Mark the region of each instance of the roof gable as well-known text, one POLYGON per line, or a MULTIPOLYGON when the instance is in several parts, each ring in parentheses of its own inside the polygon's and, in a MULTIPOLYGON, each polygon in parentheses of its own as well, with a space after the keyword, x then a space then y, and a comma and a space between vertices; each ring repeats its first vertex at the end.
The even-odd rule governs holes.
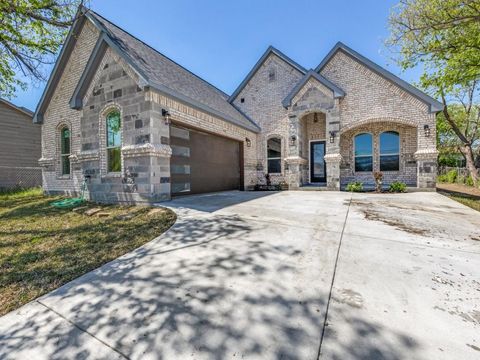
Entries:
POLYGON ((306 69, 290 58, 277 49, 270 45, 267 49, 257 62, 244 79, 232 94, 229 99, 229 102, 233 102, 234 100, 261 67, 271 54, 274 54, 288 64, 303 74, 307 73, 306 69))
POLYGON ((30 110, 24 107, 21 107, 14 104, 4 99, 0 98, 0 103, 2 103, 10 107, 19 112, 20 112, 29 117, 32 118, 34 113, 30 110))
POLYGON ((293 99, 308 81, 313 78, 330 90, 332 91, 334 98, 340 98, 345 96, 345 92, 340 88, 330 81, 312 69, 311 68, 292 90, 282 102, 282 105, 286 108, 290 106, 293 99))
POLYGON ((400 78, 357 52, 341 42, 338 42, 315 69, 316 72, 320 73, 325 66, 334 56, 339 51, 341 51, 366 67, 375 73, 390 81, 408 93, 429 105, 430 112, 435 113, 443 110, 443 104, 400 78))
MULTIPOLYGON (((100 30, 99 38, 70 101, 71 108, 81 109, 83 96, 91 81, 94 73, 108 46, 116 51, 140 77, 142 86, 149 86, 153 89, 210 114, 236 125, 257 133, 260 129, 256 124, 228 102, 228 95, 189 71, 109 21, 92 11, 82 7, 79 23, 88 19, 100 30)), ((73 37, 69 34, 48 84, 37 109, 36 118, 40 123, 44 111, 49 100, 48 96, 52 92, 65 65, 66 61, 75 44, 73 37)), ((73 28, 80 25, 74 24, 73 28)))
POLYGON ((76 42, 76 37, 81 31, 85 23, 86 19, 83 15, 86 9, 84 7, 80 7, 75 17, 75 20, 71 27, 52 71, 46 85, 39 102, 37 105, 33 118, 34 123, 43 123, 43 115, 50 101, 54 91, 59 81, 68 61, 76 42))

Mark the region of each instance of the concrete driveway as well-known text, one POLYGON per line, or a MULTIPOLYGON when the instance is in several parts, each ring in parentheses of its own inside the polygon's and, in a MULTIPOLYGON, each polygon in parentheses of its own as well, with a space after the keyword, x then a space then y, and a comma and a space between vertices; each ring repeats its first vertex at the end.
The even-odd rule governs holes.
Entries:
POLYGON ((418 193, 385 195, 298 191, 276 193, 230 192, 182 198, 168 203, 180 215, 176 225, 165 234, 139 249, 120 258, 5 316, 0 319, 0 359, 72 359, 76 358, 191 359, 259 358, 264 359, 318 359, 344 359, 478 359, 480 355, 480 214, 436 193, 418 193))

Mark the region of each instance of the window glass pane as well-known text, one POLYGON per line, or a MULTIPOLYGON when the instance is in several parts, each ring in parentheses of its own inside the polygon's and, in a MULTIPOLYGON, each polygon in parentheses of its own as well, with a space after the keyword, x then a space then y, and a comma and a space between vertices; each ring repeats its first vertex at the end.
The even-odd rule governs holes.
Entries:
POLYGON ((381 156, 380 157, 380 170, 383 171, 398 171, 399 169, 399 155, 383 155, 381 156))
POLYGON ((69 155, 62 155, 61 159, 62 165, 62 175, 66 175, 70 174, 70 164, 69 155))
POLYGON ((386 132, 385 132, 380 135, 380 154, 382 155, 395 154, 399 154, 399 135, 397 132, 390 131, 386 132))
POLYGON ((268 162, 268 173, 281 173, 281 159, 269 159, 268 162))
POLYGON ((189 130, 179 128, 175 127, 172 126, 170 129, 170 136, 187 140, 189 140, 190 136, 189 137, 190 133, 189 130))
POLYGON ((115 148, 113 148, 107 149, 108 163, 108 172, 120 172, 121 170, 121 156, 120 151, 121 151, 119 147, 115 148))
POLYGON ((64 128, 61 132, 61 154, 70 154, 70 132, 68 128, 64 128))
POLYGON ((361 157, 356 157, 355 160, 355 171, 358 172, 369 172, 373 171, 373 157, 371 156, 363 156, 361 157))
POLYGON ((188 147, 172 145, 171 147, 172 149, 172 155, 177 156, 190 157, 190 148, 188 147))
POLYGON ((365 134, 360 134, 355 136, 355 156, 370 155, 372 155, 372 136, 371 134, 363 133, 365 134))
POLYGON ((191 189, 190 184, 189 182, 186 182, 182 183, 172 183, 171 188, 172 193, 189 192, 191 189))
POLYGON ((268 140, 267 145, 267 157, 270 158, 280 158, 281 156, 281 139, 279 138, 273 138, 268 140))
POLYGON ((107 147, 113 147, 121 145, 121 129, 120 114, 117 112, 112 112, 107 115, 106 124, 107 122, 107 147))
POLYGON ((174 174, 190 174, 190 165, 171 165, 171 173, 174 174))

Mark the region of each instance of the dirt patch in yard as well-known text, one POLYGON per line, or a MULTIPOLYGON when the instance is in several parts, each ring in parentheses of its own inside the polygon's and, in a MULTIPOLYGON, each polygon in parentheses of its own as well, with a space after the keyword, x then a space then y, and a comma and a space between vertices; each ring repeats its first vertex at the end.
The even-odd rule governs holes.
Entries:
MULTIPOLYGON (((352 200, 351 205, 357 207, 359 211, 363 213, 365 219, 375 221, 380 221, 401 231, 423 236, 427 236, 430 232, 429 230, 421 227, 415 224, 408 223, 402 219, 402 216, 398 216, 398 212, 396 212, 390 216, 389 212, 384 208, 389 207, 394 207, 404 209, 398 206, 390 204, 386 204, 383 206, 377 202, 374 204, 367 202, 356 200, 352 200)), ((403 208, 410 211, 413 209, 410 207, 403 208)))

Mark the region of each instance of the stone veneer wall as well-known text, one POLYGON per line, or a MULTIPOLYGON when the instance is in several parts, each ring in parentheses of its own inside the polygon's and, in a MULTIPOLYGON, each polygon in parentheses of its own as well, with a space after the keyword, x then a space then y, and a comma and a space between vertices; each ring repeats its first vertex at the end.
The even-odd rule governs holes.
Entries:
POLYGON ((42 157, 39 162, 43 169, 43 187, 45 192, 50 193, 61 192, 73 194, 79 191, 83 177, 81 168, 79 164, 72 164, 70 176, 61 176, 61 163, 59 153, 59 129, 66 124, 71 129, 71 152, 75 153, 80 150, 81 142, 81 135, 80 122, 81 112, 70 108, 69 101, 84 69, 100 33, 95 26, 88 21, 86 21, 78 36, 76 45, 68 61, 50 102, 44 115, 44 121, 42 125, 42 157))
MULTIPOLYGON (((276 54, 271 54, 265 61, 248 83, 237 96, 234 101, 234 105, 251 118, 261 127, 262 131, 257 137, 257 145, 256 150, 258 158, 257 171, 258 182, 264 181, 264 175, 267 171, 267 162, 266 158, 267 148, 267 141, 270 137, 277 136, 281 137, 282 141, 282 158, 287 158, 289 127, 289 120, 287 114, 287 110, 282 106, 282 101, 289 93, 302 77, 302 73, 281 59, 276 54), (240 101, 243 97, 244 102, 240 101)), ((270 178, 274 184, 284 180, 285 170, 285 162, 282 160, 282 174, 279 176, 275 175, 270 178)))
POLYGON ((354 136, 361 133, 370 133, 373 137, 373 171, 380 171, 379 166, 379 148, 380 150, 379 138, 380 134, 386 131, 395 131, 399 133, 400 139, 400 171, 384 172, 384 183, 388 184, 394 181, 401 181, 410 186, 416 186, 417 176, 416 162, 414 157, 417 147, 417 131, 415 127, 389 122, 378 122, 359 126, 349 131, 342 133, 340 141, 342 159, 341 168, 341 186, 343 187, 352 181, 360 181, 368 185, 374 186, 373 172, 361 172, 355 173, 354 160, 354 136))
POLYGON ((166 200, 170 198, 169 159, 171 151, 169 145, 161 145, 161 136, 168 138, 168 127, 161 121, 156 123, 153 119, 151 102, 145 99, 145 92, 138 85, 138 77, 117 53, 108 48, 87 91, 84 100, 81 120, 82 140, 81 150, 77 155, 77 160, 81 165, 83 172, 90 177, 88 187, 90 198, 96 201, 107 202, 125 201, 130 202, 150 202, 166 200), (117 110, 121 113, 122 159, 122 171, 117 173, 108 173, 107 168, 106 139, 106 117, 111 110, 117 110))

